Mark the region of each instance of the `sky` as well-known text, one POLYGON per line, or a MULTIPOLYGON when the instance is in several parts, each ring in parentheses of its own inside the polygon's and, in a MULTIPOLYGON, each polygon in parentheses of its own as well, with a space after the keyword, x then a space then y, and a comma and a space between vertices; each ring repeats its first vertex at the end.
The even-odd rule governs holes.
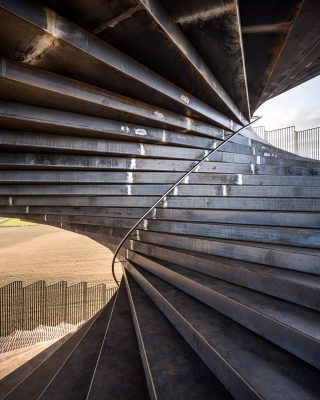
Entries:
POLYGON ((317 77, 298 86, 266 102, 258 108, 254 114, 263 116, 264 117, 252 126, 259 126, 264 125, 266 130, 270 130, 277 129, 289 126, 296 126, 296 130, 302 130, 320 126, 320 76, 317 77))

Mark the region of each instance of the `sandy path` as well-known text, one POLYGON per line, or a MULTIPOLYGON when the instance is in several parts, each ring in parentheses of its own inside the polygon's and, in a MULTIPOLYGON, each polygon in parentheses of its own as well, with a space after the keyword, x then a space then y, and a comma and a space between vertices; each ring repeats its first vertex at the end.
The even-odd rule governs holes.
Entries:
POLYGON ((65 280, 71 283, 86 281, 93 284, 112 280, 111 273, 111 266, 112 254, 107 248, 84 236, 66 231, 53 227, 42 225, 25 227, 16 227, 0 228, 0 286, 16 280, 22 280, 24 284, 28 284, 38 280, 44 280, 50 283, 65 280))

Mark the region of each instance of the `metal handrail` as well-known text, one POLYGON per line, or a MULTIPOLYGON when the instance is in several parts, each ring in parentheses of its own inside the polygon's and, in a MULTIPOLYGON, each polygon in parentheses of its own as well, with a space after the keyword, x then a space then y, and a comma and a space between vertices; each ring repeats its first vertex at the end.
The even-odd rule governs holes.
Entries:
POLYGON ((214 153, 218 150, 225 144, 231 140, 234 137, 242 130, 246 128, 255 122, 262 118, 262 116, 255 117, 253 116, 254 120, 250 122, 231 134, 228 138, 224 140, 216 147, 210 151, 188 171, 182 175, 182 177, 161 196, 135 224, 131 227, 127 233, 120 242, 115 251, 112 261, 112 271, 113 279, 119 287, 119 283, 115 275, 115 271, 114 267, 116 262, 116 259, 122 246, 131 234, 139 225, 167 196, 182 182, 203 163, 214 153))

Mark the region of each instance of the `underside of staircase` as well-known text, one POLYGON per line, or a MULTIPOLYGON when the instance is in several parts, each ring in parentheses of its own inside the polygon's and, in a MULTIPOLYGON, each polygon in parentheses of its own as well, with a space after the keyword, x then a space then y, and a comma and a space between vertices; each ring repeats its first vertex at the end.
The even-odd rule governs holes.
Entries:
POLYGON ((247 0, 128 0, 56 1, 0 0, 0 214, 55 226, 88 236, 114 252, 128 231, 172 185, 234 132, 243 129, 178 185, 134 230, 119 250, 118 259, 123 268, 119 290, 102 310, 75 332, 59 340, 0 381, 0 399, 13 400, 96 400, 103 399, 126 400, 238 399, 307 400, 320 397, 320 163, 270 146, 247 127, 253 112, 265 101, 318 75, 320 71, 320 2, 316 0, 262 0, 258 2, 247 0))

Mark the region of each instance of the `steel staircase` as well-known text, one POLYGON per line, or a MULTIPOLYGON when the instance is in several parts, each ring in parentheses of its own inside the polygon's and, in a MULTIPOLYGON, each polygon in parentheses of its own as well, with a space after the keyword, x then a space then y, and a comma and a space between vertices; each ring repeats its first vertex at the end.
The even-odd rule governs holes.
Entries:
POLYGON ((118 291, 104 309, 73 334, 63 338, 0 381, 0 399, 12 400, 185 399, 320 399, 320 162, 280 150, 263 141, 246 127, 251 113, 262 102, 318 74, 317 50, 319 1, 260 2, 260 7, 244 0, 226 2, 150 1, 80 2, 47 0, 39 3, 19 0, 0 0, 1 71, 0 78, 0 216, 21 218, 55 226, 88 236, 112 250, 123 265, 123 274, 118 291), (165 197, 148 214, 149 209, 166 193, 165 197), (240 129, 240 133, 223 144, 226 139, 240 129), (171 193, 167 191, 184 177, 171 193))

